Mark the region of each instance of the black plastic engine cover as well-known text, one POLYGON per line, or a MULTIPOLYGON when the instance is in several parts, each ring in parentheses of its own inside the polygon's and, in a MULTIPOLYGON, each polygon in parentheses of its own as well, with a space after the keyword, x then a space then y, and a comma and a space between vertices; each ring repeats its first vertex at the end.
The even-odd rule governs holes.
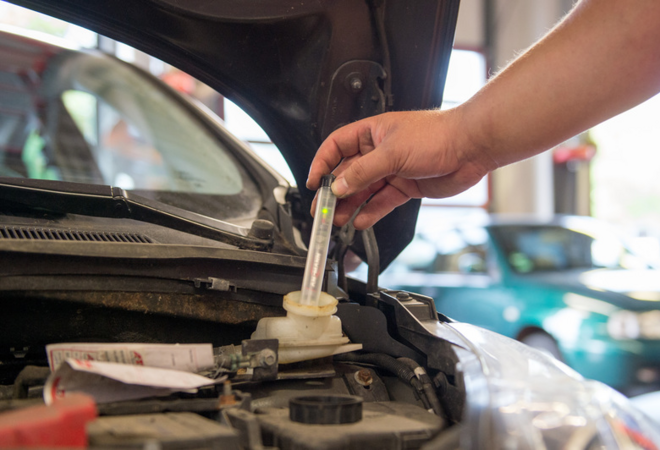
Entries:
POLYGON ((355 423, 335 425, 317 425, 297 423, 290 420, 288 408, 262 408, 257 415, 261 427, 265 445, 275 446, 282 450, 316 450, 375 449, 382 450, 417 449, 441 431, 442 419, 417 406, 405 403, 393 402, 381 402, 379 403, 363 403, 363 419, 355 423))

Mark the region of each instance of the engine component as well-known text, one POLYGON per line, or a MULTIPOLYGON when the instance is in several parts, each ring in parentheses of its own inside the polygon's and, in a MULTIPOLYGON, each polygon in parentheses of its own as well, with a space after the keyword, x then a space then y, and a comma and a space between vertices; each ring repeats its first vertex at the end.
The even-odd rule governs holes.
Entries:
POLYGON ((240 446, 241 450, 265 450, 262 440, 260 427, 255 415, 248 411, 235 408, 231 408, 223 411, 222 416, 223 422, 229 425, 238 433, 240 446))
POLYGON ((336 395, 326 395, 324 396, 307 396, 294 398, 290 400, 289 407, 290 414, 289 416, 292 421, 305 424, 321 424, 325 425, 354 423, 359 422, 362 418, 362 399, 356 396, 336 395))
POLYGON ((352 341, 362 343, 364 351, 375 353, 384 353, 396 358, 401 357, 407 357, 421 361, 422 357, 413 349, 392 338, 387 329, 387 319, 384 313, 378 309, 373 307, 365 306, 355 303, 342 303, 338 305, 337 316, 341 319, 343 328, 346 334, 352 341))
POLYGON ((14 386, 13 399, 23 399, 28 398, 28 391, 31 386, 43 386, 50 373, 50 369, 47 367, 42 367, 29 365, 24 367, 17 377, 14 382, 14 386))
POLYGON ((162 413, 169 413, 186 412, 202 414, 208 417, 213 417, 220 411, 228 409, 235 409, 250 410, 251 397, 249 393, 236 390, 229 384, 229 393, 230 399, 224 399, 220 398, 227 394, 224 390, 220 396, 214 395, 216 387, 203 388, 196 394, 196 398, 158 398, 124 401, 102 404, 98 405, 99 415, 104 416, 117 416, 162 413))
POLYGON ((232 391, 231 381, 225 379, 223 386, 223 391, 219 398, 219 407, 226 406, 233 406, 237 403, 236 398, 232 391))
POLYGON ((396 400, 390 397, 386 386, 381 378, 377 375, 373 369, 366 368, 362 368, 358 366, 347 366, 351 371, 344 373, 344 379, 348 387, 351 394, 361 397, 364 402, 378 402, 396 400))
POLYGON ((415 375, 421 384, 424 393, 429 403, 435 414, 444 417, 446 416, 439 401, 435 387, 431 379, 424 368, 415 361, 409 358, 404 357, 397 360, 407 365, 413 370, 415 375))
POLYGON ((365 386, 370 386, 373 382, 373 378, 369 369, 360 369, 359 371, 355 372, 354 377, 355 379, 360 385, 365 386))
POLYGON ((361 344, 349 344, 349 339, 342 334, 341 320, 333 315, 336 311, 337 300, 327 293, 321 292, 318 306, 300 304, 301 291, 296 291, 288 294, 284 297, 283 306, 287 311, 287 317, 267 317, 260 320, 251 339, 279 339, 278 355, 280 363, 285 364, 319 358, 362 349, 361 344))
POLYGON ((278 374, 278 341, 275 339, 252 339, 242 341, 241 347, 230 345, 216 348, 214 357, 217 370, 214 379, 223 372, 235 372, 242 368, 248 368, 253 369, 252 372, 251 380, 255 381, 272 380, 276 379, 278 374))
POLYGON ((352 354, 341 355, 336 358, 346 361, 371 364, 385 369, 394 374, 403 381, 411 385, 415 390, 418 396, 427 409, 431 410, 438 416, 445 416, 431 380, 425 370, 416 362, 409 358, 399 358, 398 360, 384 354, 373 353, 367 354, 352 354))
POLYGON ((253 368, 252 380, 256 381, 277 379, 278 367, 278 341, 274 339, 262 339, 260 340, 253 339, 242 341, 242 356, 249 359, 249 367, 253 368))
POLYGON ((239 449, 238 434, 229 427, 193 413, 168 413, 166 414, 151 414, 109 417, 102 417, 90 423, 87 428, 90 447, 102 447, 143 448, 148 443, 157 443, 159 448, 163 449, 178 448, 206 448, 239 449))
POLYGON ((260 423, 265 445, 275 446, 282 450, 298 450, 315 449, 330 450, 351 448, 358 449, 417 449, 443 429, 443 420, 417 406, 405 403, 391 402, 363 403, 362 420, 351 424, 328 425, 298 423, 290 419, 289 408, 264 408, 256 415, 260 423))

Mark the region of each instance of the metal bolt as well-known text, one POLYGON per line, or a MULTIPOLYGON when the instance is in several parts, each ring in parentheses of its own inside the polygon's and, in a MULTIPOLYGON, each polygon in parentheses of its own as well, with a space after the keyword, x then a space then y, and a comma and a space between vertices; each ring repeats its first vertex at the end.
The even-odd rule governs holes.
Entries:
POLYGON ((352 90, 357 93, 361 91, 363 87, 363 85, 362 80, 358 77, 354 77, 350 79, 349 83, 352 90))
POLYGON ((232 395, 232 386, 231 381, 227 380, 223 382, 223 395, 227 396, 232 395))
POLYGON ((275 352, 271 349, 265 349, 260 352, 259 356, 258 361, 259 366, 264 367, 269 367, 275 364, 277 360, 277 356, 275 352))
POLYGON ((232 392, 232 385, 230 380, 226 380, 223 385, 223 392, 219 398, 219 406, 227 406, 237 404, 236 399, 232 392))
POLYGON ((410 301, 414 299, 406 292, 400 292, 396 294, 396 297, 399 301, 404 302, 410 301))
POLYGON ((372 384, 373 383, 373 379, 371 373, 369 369, 362 369, 354 373, 355 380, 361 385, 364 386, 368 386, 372 384))

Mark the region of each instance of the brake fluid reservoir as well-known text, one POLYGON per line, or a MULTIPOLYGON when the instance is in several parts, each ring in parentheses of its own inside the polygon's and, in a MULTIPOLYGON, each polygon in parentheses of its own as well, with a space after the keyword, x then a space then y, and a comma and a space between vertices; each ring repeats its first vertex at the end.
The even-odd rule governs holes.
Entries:
POLYGON ((331 174, 322 178, 322 185, 319 189, 308 255, 303 279, 302 290, 288 293, 283 299, 283 306, 287 313, 286 317, 265 317, 259 320, 256 330, 252 335, 252 339, 278 339, 278 362, 284 364, 321 358, 337 354, 359 350, 363 344, 350 344, 348 338, 343 335, 340 319, 334 315, 338 300, 326 292, 321 292, 336 202, 336 198, 330 188, 334 178, 331 174))

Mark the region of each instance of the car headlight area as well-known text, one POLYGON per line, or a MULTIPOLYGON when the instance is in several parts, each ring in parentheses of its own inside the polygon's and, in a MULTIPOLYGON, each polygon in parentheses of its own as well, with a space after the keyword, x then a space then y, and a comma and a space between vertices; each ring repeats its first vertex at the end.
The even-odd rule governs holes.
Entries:
POLYGON ((654 422, 631 405, 622 394, 600 382, 586 380, 562 363, 543 353, 486 330, 466 324, 451 324, 476 351, 459 353, 469 399, 463 433, 463 443, 476 448, 606 448, 655 449, 660 445, 660 436, 654 422))

